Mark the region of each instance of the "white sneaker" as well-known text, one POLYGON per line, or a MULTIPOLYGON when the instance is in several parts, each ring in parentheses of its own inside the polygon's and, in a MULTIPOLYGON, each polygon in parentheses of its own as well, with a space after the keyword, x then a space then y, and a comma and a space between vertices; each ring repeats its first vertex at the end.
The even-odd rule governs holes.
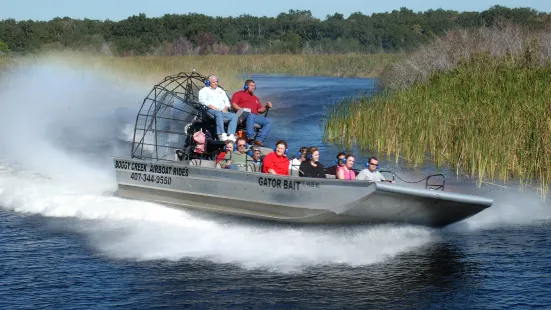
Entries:
POLYGON ((230 134, 227 139, 232 141, 235 142, 236 141, 236 137, 232 134, 230 134))
POLYGON ((224 134, 219 134, 218 137, 220 141, 224 141, 228 140, 228 137, 226 133, 222 133, 224 134))

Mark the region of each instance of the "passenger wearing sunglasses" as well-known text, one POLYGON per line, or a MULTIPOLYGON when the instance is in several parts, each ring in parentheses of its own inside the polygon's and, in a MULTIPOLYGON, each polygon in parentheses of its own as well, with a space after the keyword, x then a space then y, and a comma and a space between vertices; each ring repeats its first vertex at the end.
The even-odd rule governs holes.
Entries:
POLYGON ((247 150, 247 146, 246 138, 242 137, 237 139, 236 144, 236 149, 232 152, 228 152, 222 161, 220 161, 220 165, 222 168, 240 170, 245 170, 246 165, 248 161, 252 161, 252 158, 247 154, 248 148, 247 150))
POLYGON ((357 176, 356 179, 359 180, 365 180, 371 182, 378 182, 385 181, 394 183, 394 181, 387 181, 382 174, 378 171, 377 172, 378 166, 378 159, 375 157, 370 157, 366 165, 367 167, 368 168, 362 170, 357 176))

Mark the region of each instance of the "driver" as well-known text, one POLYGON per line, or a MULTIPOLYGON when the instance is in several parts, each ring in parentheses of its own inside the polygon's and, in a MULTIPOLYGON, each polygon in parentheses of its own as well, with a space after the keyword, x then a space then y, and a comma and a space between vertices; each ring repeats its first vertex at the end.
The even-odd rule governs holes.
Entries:
POLYGON ((258 97, 253 94, 256 88, 254 80, 246 80, 244 87, 244 91, 238 91, 233 94, 231 101, 232 109, 237 112, 239 109, 246 108, 250 109, 250 112, 246 120, 246 125, 247 137, 250 142, 262 147, 264 146, 264 141, 271 131, 272 120, 261 115, 258 113, 263 113, 268 109, 272 107, 272 102, 266 102, 263 107, 258 97), (262 127, 258 135, 254 141, 255 137, 254 126, 256 123, 262 127))

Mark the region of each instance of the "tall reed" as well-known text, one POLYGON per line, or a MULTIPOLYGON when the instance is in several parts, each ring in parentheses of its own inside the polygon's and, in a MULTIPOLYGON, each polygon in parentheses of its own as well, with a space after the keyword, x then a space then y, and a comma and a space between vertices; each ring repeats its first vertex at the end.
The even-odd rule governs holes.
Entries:
POLYGON ((544 65, 533 59, 528 49, 522 58, 513 58, 506 56, 496 57, 486 53, 471 56, 468 60, 458 61, 457 66, 451 70, 435 72, 428 76, 427 82, 414 82, 410 88, 403 88, 373 97, 363 96, 355 98, 349 98, 338 105, 329 113, 325 128, 325 140, 346 145, 356 144, 359 148, 403 156, 414 166, 420 165, 428 157, 438 165, 449 165, 481 180, 485 178, 508 180, 516 177, 522 182, 536 181, 544 192, 548 191, 551 180, 551 62, 544 65))
POLYGON ((396 89, 410 86, 417 81, 426 82, 431 73, 451 70, 457 67, 460 61, 481 53, 486 53, 495 57, 507 57, 513 61, 524 58, 526 52, 530 51, 532 57, 530 61, 541 65, 551 61, 551 28, 543 31, 535 32, 517 25, 508 23, 501 23, 490 27, 483 27, 476 29, 453 29, 443 36, 434 38, 432 42, 423 46, 413 53, 400 59, 386 68, 381 75, 382 84, 387 88, 396 89))
MULTIPOLYGON (((118 57, 101 56, 67 52, 60 52, 38 56, 22 57, 14 57, 9 61, 26 62, 40 59, 50 61, 60 61, 64 64, 89 69, 96 69, 110 76, 140 81, 148 85, 152 85, 168 75, 183 71, 190 71, 195 70, 205 75, 216 74, 221 79, 221 83, 228 91, 240 88, 245 79, 256 73, 313 76, 362 77, 375 77, 382 71, 384 67, 403 56, 399 54, 378 54, 374 55, 364 54, 326 55, 228 55, 188 56, 152 56, 118 57)), ((2 63, 0 59, 0 72, 2 69, 2 63)))

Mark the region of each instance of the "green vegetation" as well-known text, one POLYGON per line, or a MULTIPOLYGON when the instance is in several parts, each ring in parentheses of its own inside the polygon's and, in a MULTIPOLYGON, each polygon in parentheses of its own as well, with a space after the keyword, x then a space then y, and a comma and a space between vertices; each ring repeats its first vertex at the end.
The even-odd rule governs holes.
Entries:
POLYGON ((343 55, 226 55, 155 57, 126 57, 122 58, 110 57, 96 57, 99 61, 106 63, 108 67, 120 68, 124 71, 143 71, 149 73, 172 73, 178 71, 190 71, 194 69, 205 74, 220 72, 232 72, 231 75, 249 75, 253 73, 280 74, 310 76, 366 77, 374 77, 380 74, 384 67, 399 59, 400 55, 396 54, 379 54, 375 55, 361 54, 347 54, 343 55))
MULTIPOLYGON (((538 38, 549 36, 549 33, 532 33, 531 37, 520 37, 507 43, 521 48, 516 52, 505 49, 503 54, 493 51, 470 52, 469 56, 452 60, 449 67, 444 66, 439 70, 431 70, 418 64, 412 66, 427 74, 406 86, 371 97, 365 96, 345 100, 331 111, 326 124, 325 140, 347 145, 355 144, 363 149, 402 156, 414 166, 421 165, 428 155, 438 166, 449 165, 480 180, 486 178, 506 180, 516 178, 525 183, 537 182, 544 193, 548 191, 551 180, 551 50, 547 47, 548 41, 540 42, 538 38)), ((395 65, 395 72, 390 76, 401 76, 408 63, 415 63, 415 55, 395 65)), ((494 38, 507 33, 516 36, 510 29, 493 30, 494 38)), ((430 45, 424 51, 437 52, 430 45)))
POLYGON ((6 55, 11 52, 10 51, 9 46, 4 42, 0 40, 0 56, 6 55))
POLYGON ((34 61, 46 61, 84 70, 96 69, 106 75, 117 79, 138 81, 147 85, 154 84, 166 76, 183 71, 189 72, 195 70, 203 74, 215 74, 220 77, 222 85, 230 91, 240 88, 245 79, 253 73, 278 74, 310 76, 367 77, 377 77, 385 67, 404 56, 400 54, 374 54, 312 55, 222 55, 188 56, 151 56, 113 57, 67 52, 57 52, 36 56, 14 57, 0 57, 0 75, 4 75, 9 68, 34 61))
POLYGON ((551 20, 551 14, 540 12, 527 8, 510 9, 502 6, 495 6, 483 12, 461 12, 441 9, 417 12, 404 8, 390 12, 367 15, 357 12, 346 18, 340 13, 329 15, 323 20, 313 17, 310 11, 292 10, 274 17, 258 17, 247 15, 236 17, 211 17, 200 14, 167 14, 158 18, 148 18, 144 13, 119 21, 78 20, 67 17, 54 19, 50 21, 17 21, 10 19, 0 21, 0 39, 8 45, 12 52, 21 54, 47 50, 62 50, 67 49, 121 56, 151 55, 164 56, 221 54, 255 54, 300 53, 310 54, 359 52, 364 53, 383 53, 411 51, 435 37, 443 35, 452 29, 467 29, 496 24, 506 20, 535 29, 544 29, 551 20))

